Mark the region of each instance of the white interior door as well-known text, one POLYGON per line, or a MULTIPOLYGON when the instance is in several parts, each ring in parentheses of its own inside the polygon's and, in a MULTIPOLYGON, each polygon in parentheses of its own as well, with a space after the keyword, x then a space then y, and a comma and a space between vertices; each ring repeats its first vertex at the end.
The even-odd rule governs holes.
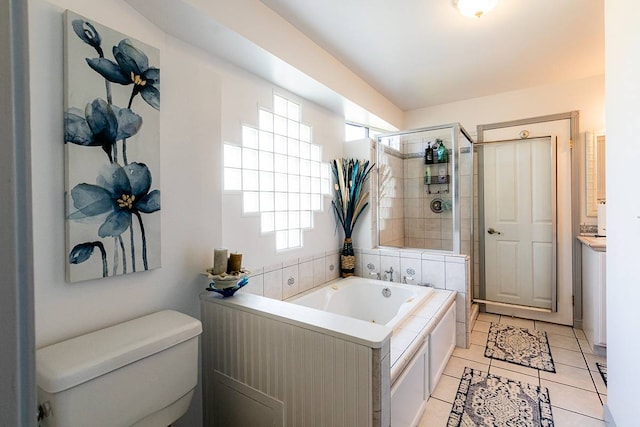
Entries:
POLYGON ((555 282, 555 218, 555 138, 544 137, 488 143, 484 146, 484 197, 485 287, 487 300, 532 307, 555 310, 554 302, 555 282))

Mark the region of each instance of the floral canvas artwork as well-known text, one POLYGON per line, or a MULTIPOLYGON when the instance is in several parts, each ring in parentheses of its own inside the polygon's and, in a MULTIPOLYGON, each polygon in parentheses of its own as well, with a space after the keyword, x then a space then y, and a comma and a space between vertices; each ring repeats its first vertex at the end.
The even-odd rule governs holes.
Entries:
POLYGON ((67 10, 65 17, 65 96, 64 137, 66 161, 66 252, 67 280, 73 282, 132 273, 160 267, 161 255, 161 202, 159 164, 160 70, 158 50, 67 10))

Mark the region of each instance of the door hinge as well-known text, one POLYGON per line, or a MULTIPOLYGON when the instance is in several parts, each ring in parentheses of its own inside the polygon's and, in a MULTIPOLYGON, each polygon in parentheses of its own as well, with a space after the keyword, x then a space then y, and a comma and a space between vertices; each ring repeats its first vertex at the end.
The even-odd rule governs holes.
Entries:
POLYGON ((573 149, 574 144, 572 139, 570 139, 569 142, 569 149, 573 149))
POLYGON ((572 295, 572 306, 575 306, 575 295, 572 295))

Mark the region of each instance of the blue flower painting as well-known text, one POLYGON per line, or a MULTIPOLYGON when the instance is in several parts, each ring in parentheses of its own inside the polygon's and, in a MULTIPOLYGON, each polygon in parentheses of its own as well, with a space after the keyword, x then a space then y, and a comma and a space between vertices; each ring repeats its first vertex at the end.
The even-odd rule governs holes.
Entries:
POLYGON ((160 67, 158 50, 67 10, 65 25, 65 94, 64 139, 66 158, 66 249, 67 279, 71 282, 121 275, 160 267, 160 224, 161 198, 159 168, 160 67))

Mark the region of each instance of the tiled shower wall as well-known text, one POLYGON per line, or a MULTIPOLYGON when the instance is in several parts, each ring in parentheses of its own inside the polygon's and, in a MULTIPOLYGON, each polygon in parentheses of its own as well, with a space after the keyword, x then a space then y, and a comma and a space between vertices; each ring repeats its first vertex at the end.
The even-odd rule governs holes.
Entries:
POLYGON ((405 220, 406 208, 403 202, 405 199, 405 185, 404 181, 405 169, 404 161, 400 152, 390 147, 384 147, 378 158, 379 165, 379 175, 378 179, 379 187, 379 233, 380 245, 389 246, 401 247, 405 245, 405 220))
POLYGON ((477 170, 474 166, 474 159, 475 157, 471 148, 468 152, 462 153, 459 157, 459 171, 458 171, 460 195, 459 199, 461 220, 461 253, 471 255, 477 253, 472 246, 471 228, 473 223, 474 230, 477 230, 477 215, 474 215, 478 208, 477 199, 477 170))
MULTIPOLYGON (((405 216, 404 229, 404 247, 411 248, 446 250, 453 250, 453 224, 452 207, 453 181, 446 192, 448 186, 435 184, 428 187, 425 183, 425 174, 427 166, 434 174, 439 167, 446 167, 449 175, 454 176, 454 163, 425 166, 423 155, 428 143, 434 143, 435 137, 422 141, 413 141, 410 134, 401 144, 404 167, 404 212, 405 216), (431 210, 431 203, 436 199, 440 199, 449 206, 439 214, 431 210)), ((471 221, 473 217, 474 190, 471 176, 474 172, 473 163, 473 153, 469 150, 461 150, 458 162, 459 167, 457 176, 453 178, 459 181, 460 194, 459 198, 461 218, 461 253, 471 255, 471 221)), ((450 135, 444 134, 438 136, 450 151, 452 145, 450 135)))
MULTIPOLYGON (((443 163, 435 166, 428 166, 424 165, 424 152, 428 143, 436 141, 434 137, 433 140, 414 142, 407 140, 402 144, 405 168, 404 191, 405 197, 404 201, 405 211, 405 238, 404 247, 444 250, 452 250, 453 240, 453 235, 451 203, 452 188, 449 184, 449 192, 445 193, 447 185, 435 184, 428 187, 425 183, 425 176, 426 168, 429 167, 435 176, 439 167, 448 168, 447 174, 452 175, 452 165, 443 163), (436 198, 440 199, 450 207, 439 213, 433 212, 430 206, 432 202, 436 198), (430 187, 433 194, 427 193, 430 187), (441 191, 441 194, 436 194, 435 191, 441 191)), ((442 135, 445 146, 450 147, 451 142, 442 135)))

